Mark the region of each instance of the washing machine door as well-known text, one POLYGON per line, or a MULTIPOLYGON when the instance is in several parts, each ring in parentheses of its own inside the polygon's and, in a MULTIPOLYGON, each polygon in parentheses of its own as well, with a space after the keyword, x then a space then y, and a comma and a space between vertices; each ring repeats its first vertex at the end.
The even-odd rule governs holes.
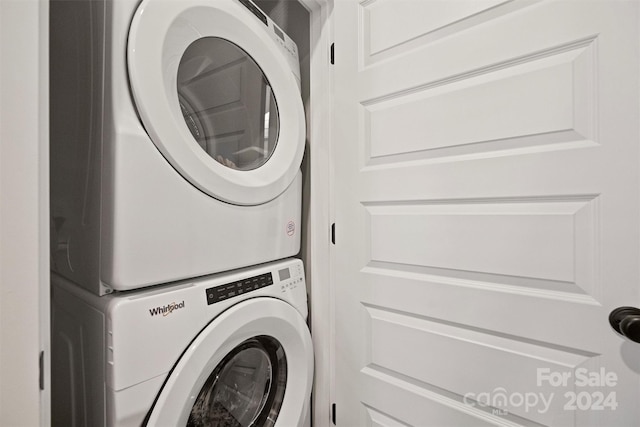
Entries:
POLYGON ((182 176, 203 192, 225 202, 241 205, 256 205, 272 200, 284 191, 295 178, 303 156, 305 139, 305 119, 298 83, 287 58, 270 33, 274 31, 258 18, 259 11, 251 12, 248 7, 257 8, 245 0, 143 0, 135 13, 129 33, 127 59, 131 90, 141 121, 151 139, 163 155, 182 176))
POLYGON ((262 297, 241 302, 223 313, 209 324, 190 345, 170 373, 147 418, 147 426, 161 425, 202 427, 229 426, 246 427, 251 426, 298 426, 303 424, 308 414, 313 372, 313 352, 309 331, 301 315, 291 305, 276 299, 262 297))

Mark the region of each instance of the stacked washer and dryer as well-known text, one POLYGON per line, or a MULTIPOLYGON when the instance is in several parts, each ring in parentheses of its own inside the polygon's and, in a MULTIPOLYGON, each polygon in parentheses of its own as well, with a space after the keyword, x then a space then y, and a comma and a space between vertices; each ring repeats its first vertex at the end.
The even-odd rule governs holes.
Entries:
POLYGON ((52 356, 52 424, 64 426, 295 426, 308 425, 314 354, 307 324, 307 296, 302 262, 292 257, 300 250, 301 188, 300 166, 305 145, 305 119, 301 97, 297 45, 250 0, 51 0, 51 156, 52 356))

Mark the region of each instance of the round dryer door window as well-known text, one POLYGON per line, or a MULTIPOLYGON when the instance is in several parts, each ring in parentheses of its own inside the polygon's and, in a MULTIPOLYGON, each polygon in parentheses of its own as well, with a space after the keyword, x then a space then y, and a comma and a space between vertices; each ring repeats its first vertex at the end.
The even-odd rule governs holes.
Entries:
POLYGON ((270 426, 274 425, 282 405, 287 378, 287 367, 285 354, 281 344, 271 337, 260 336, 245 341, 224 358, 211 374, 200 391, 189 416, 187 427, 207 427, 224 426, 233 427, 270 426))
POLYGON ((207 37, 195 41, 186 50, 179 64, 177 78, 177 90, 180 106, 186 125, 199 146, 212 158, 226 167, 243 171, 256 169, 264 164, 273 153, 278 139, 279 119, 276 101, 271 85, 258 65, 247 53, 234 44, 221 38, 207 37))
POLYGON ((274 39, 274 28, 265 15, 262 21, 238 0, 184 0, 165 1, 143 0, 135 13, 128 36, 127 61, 131 91, 141 122, 152 142, 173 167, 190 183, 206 194, 219 200, 238 205, 256 205, 272 201, 286 190, 298 174, 304 151, 306 134, 304 109, 296 76, 298 65, 297 56, 274 39))

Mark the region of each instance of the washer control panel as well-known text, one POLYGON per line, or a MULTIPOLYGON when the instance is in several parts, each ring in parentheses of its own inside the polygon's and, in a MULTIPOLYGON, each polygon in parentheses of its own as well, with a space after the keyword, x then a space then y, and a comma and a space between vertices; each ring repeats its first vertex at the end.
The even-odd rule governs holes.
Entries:
POLYGON ((294 265, 277 271, 279 281, 278 285, 280 290, 284 292, 294 289, 301 285, 305 287, 304 281, 302 267, 301 265, 294 265))
POLYGON ((207 305, 214 304, 223 301, 273 285, 279 292, 283 293, 290 292, 299 287, 301 287, 306 293, 302 263, 297 263, 288 266, 276 269, 262 274, 212 287, 206 288, 206 293, 207 305))
POLYGON ((206 289, 207 304, 209 305, 232 298, 239 295, 266 287, 273 284, 273 278, 272 273, 267 273, 237 281, 214 287, 206 289))

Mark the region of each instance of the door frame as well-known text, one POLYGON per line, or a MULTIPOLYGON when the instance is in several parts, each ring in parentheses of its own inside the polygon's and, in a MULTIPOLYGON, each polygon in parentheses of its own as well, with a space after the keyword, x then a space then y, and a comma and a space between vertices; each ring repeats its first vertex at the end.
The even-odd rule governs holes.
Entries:
POLYGON ((0 412, 2 420, 10 425, 50 425, 49 302, 49 95, 49 4, 48 0, 25 0, 21 1, 0 1, 0 71, 2 92, 0 96, 0 181, 0 281, 0 412), (21 40, 19 46, 14 40, 21 40))
POLYGON ((303 226, 306 237, 303 241, 302 256, 307 274, 307 285, 310 307, 310 324, 315 357, 315 372, 312 396, 312 419, 315 426, 331 426, 331 402, 333 402, 333 309, 330 254, 331 246, 331 225, 333 221, 332 176, 331 156, 333 84, 332 65, 330 61, 333 36, 333 0, 297 0, 310 12, 310 103, 304 107, 307 116, 308 168, 304 171, 307 175, 303 191, 303 226), (314 194, 311 199, 307 194, 314 194))

